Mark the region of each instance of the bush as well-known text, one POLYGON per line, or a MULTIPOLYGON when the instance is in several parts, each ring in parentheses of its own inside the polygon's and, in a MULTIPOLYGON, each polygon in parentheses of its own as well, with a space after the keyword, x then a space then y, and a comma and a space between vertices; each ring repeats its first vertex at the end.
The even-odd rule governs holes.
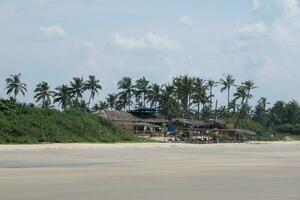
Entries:
POLYGON ((57 110, 38 108, 30 106, 17 104, 11 105, 13 103, 2 100, 0 105, 3 110, 0 110, 0 143, 43 143, 41 142, 52 143, 54 142, 59 143, 88 142, 94 143, 97 142, 111 143, 116 142, 128 142, 143 141, 139 138, 134 135, 134 134, 113 125, 110 121, 90 113, 86 113, 78 111, 67 111, 61 112, 57 110))
POLYGON ((300 124, 283 124, 285 125, 281 125, 276 128, 276 130, 280 133, 295 135, 300 135, 300 124))

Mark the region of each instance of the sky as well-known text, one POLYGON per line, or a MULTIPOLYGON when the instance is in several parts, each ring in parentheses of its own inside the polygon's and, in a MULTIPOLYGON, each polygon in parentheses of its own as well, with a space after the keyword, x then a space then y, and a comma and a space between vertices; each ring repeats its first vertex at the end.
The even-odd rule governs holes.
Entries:
MULTIPOLYGON (((28 84, 28 94, 19 100, 27 102, 32 101, 34 87, 41 81, 47 81, 53 89, 57 86, 69 82, 72 77, 78 76, 86 78, 90 74, 96 75, 101 82, 103 90, 97 100, 105 98, 107 93, 116 92, 117 82, 124 76, 129 76, 135 79, 145 76, 151 81, 162 84, 171 81, 172 77, 185 74, 202 78, 219 80, 225 74, 231 73, 239 83, 246 80, 253 80, 258 87, 254 92, 253 103, 261 97, 266 97, 272 103, 278 100, 288 101, 294 99, 300 101, 300 78, 300 4, 299 0, 150 0, 0 0, 0 80, 1 96, 5 96, 5 80, 10 74, 22 73, 22 80, 28 84)), ((216 87, 217 97, 224 105, 226 101, 226 93, 220 94, 216 87)))

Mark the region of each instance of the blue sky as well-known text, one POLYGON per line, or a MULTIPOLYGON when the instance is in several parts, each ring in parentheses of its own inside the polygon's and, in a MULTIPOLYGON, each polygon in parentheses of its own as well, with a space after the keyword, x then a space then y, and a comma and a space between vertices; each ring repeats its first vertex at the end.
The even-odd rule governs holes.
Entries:
MULTIPOLYGON (((102 99, 108 93, 116 91, 116 84, 124 75, 138 78, 144 75, 153 82, 164 83, 170 81, 173 76, 184 74, 206 78, 219 79, 223 74, 232 73, 239 82, 250 79, 255 81, 259 87, 255 92, 255 101, 262 96, 267 97, 271 103, 279 99, 288 100, 295 99, 300 101, 300 93, 298 89, 300 73, 299 65, 300 61, 300 7, 298 0, 154 0, 150 1, 138 0, 0 0, 0 22, 1 26, 0 35, 0 87, 5 88, 4 81, 10 74, 21 73, 23 79, 28 85, 29 93, 22 101, 32 101, 34 86, 43 80, 49 82, 53 89, 57 86, 68 81, 75 76, 94 74, 100 79, 103 86, 102 99)), ((217 98, 224 102, 227 94, 218 94, 217 98)))

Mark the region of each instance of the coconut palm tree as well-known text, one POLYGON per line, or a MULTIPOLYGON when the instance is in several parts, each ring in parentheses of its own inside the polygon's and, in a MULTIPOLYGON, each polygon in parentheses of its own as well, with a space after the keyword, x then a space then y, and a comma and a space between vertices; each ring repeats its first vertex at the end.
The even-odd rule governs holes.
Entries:
POLYGON ((64 111, 66 109, 70 102, 71 94, 70 88, 66 85, 64 84, 62 85, 57 87, 54 95, 55 99, 54 97, 54 103, 58 103, 64 111))
POLYGON ((85 85, 83 79, 84 78, 74 77, 70 83, 70 87, 71 97, 75 97, 75 102, 78 103, 79 103, 79 98, 82 98, 82 95, 85 89, 85 85))
POLYGON ((208 98, 206 93, 207 89, 207 85, 205 83, 207 82, 203 79, 199 78, 195 78, 193 85, 193 96, 192 94, 193 103, 197 105, 197 115, 199 120, 200 118, 200 104, 204 105, 203 106, 203 108, 209 97, 208 98))
POLYGON ((235 87, 236 86, 235 84, 235 80, 231 74, 227 74, 229 75, 224 75, 224 77, 222 80, 221 78, 219 83, 222 85, 221 92, 225 92, 223 91, 227 90, 227 93, 228 97, 227 95, 228 100, 227 109, 229 109, 230 97, 230 91, 231 87, 235 87))
POLYGON ((193 90, 193 86, 194 78, 189 77, 188 75, 183 75, 185 76, 176 77, 173 79, 173 83, 175 87, 175 89, 177 96, 181 101, 181 102, 184 106, 184 110, 187 112, 191 111, 190 110, 191 101, 191 97, 193 90))
POLYGON ((108 106, 112 111, 116 106, 117 101, 118 97, 117 95, 113 93, 114 94, 108 94, 108 97, 106 99, 108 106))
POLYGON ((157 84, 153 84, 149 87, 148 102, 150 102, 150 107, 152 108, 153 106, 156 110, 157 107, 157 103, 158 105, 160 97, 160 93, 161 87, 157 84))
POLYGON ((99 102, 95 104, 92 108, 92 111, 95 112, 105 110, 109 107, 108 106, 107 102, 99 101, 99 102))
POLYGON ((132 79, 129 77, 123 77, 118 83, 118 89, 123 90, 118 94, 120 99, 121 96, 123 101, 124 100, 126 99, 125 103, 126 101, 125 110, 127 105, 129 110, 132 103, 131 99, 133 94, 134 94, 135 90, 134 85, 132 83, 132 79))
POLYGON ((246 104, 248 104, 248 100, 253 97, 250 93, 251 93, 252 90, 257 88, 257 85, 256 87, 254 81, 250 80, 249 80, 247 81, 246 81, 242 83, 245 88, 247 92, 246 104))
POLYGON ((99 93, 99 90, 102 90, 102 86, 99 83, 100 81, 96 79, 97 78, 93 75, 89 75, 89 79, 84 83, 84 90, 89 90, 90 92, 90 94, 88 104, 88 108, 90 105, 91 100, 94 100, 95 95, 99 93))
POLYGON ((27 86, 24 82, 23 84, 20 79, 21 75, 20 73, 18 74, 12 75, 8 78, 6 80, 6 85, 7 95, 11 95, 13 92, 13 99, 16 100, 17 95, 18 95, 20 91, 24 97, 27 90, 27 86))
POLYGON ((235 124, 235 126, 236 128, 240 119, 244 114, 245 111, 248 106, 248 100, 252 98, 254 96, 251 93, 252 90, 256 88, 253 81, 246 81, 242 83, 242 85, 237 88, 237 92, 234 95, 236 100, 240 99, 241 101, 239 114, 237 120, 235 124))
POLYGON ((166 85, 163 85, 159 99, 159 106, 160 112, 163 116, 168 118, 176 116, 178 116, 180 110, 179 103, 174 97, 175 86, 168 84, 164 84, 166 85))
POLYGON ((126 111, 126 107, 129 103, 130 106, 132 102, 128 102, 128 98, 126 93, 120 93, 116 96, 118 97, 117 99, 116 106, 116 110, 122 110, 123 108, 123 111, 126 111))
POLYGON ((213 104, 212 100, 213 96, 214 98, 213 89, 213 88, 217 86, 217 82, 213 81, 215 80, 210 79, 207 81, 207 85, 210 91, 210 97, 209 95, 210 101, 210 107, 209 107, 211 112, 212 108, 212 102, 213 104))
POLYGON ((142 99, 142 107, 146 107, 146 99, 148 94, 149 86, 149 82, 143 75, 143 77, 137 80, 136 83, 136 87, 135 85, 136 90, 136 94, 138 98, 138 101, 141 97, 142 99))
POLYGON ((54 92, 52 91, 50 91, 50 87, 47 82, 42 81, 42 82, 37 85, 35 90, 34 91, 35 94, 34 99, 36 99, 35 103, 36 102, 42 101, 42 107, 49 108, 49 107, 51 104, 51 98, 53 98, 54 94, 54 92))

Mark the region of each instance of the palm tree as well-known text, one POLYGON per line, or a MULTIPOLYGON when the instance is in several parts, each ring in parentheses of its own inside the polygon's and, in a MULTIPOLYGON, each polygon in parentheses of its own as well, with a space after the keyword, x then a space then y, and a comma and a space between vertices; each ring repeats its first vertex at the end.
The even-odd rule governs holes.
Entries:
POLYGON ((256 87, 254 81, 250 80, 249 80, 247 81, 246 81, 242 83, 244 86, 247 92, 246 104, 248 104, 248 100, 253 97, 250 93, 251 93, 252 90, 257 88, 257 85, 256 87))
POLYGON ((159 103, 160 113, 165 117, 170 118, 178 115, 180 107, 179 106, 179 102, 174 99, 174 94, 175 88, 174 86, 169 84, 165 84, 161 90, 161 93, 159 99, 159 103))
POLYGON ((56 88, 55 95, 54 93, 55 100, 54 98, 54 103, 57 103, 62 106, 60 107, 64 110, 65 110, 70 102, 71 95, 70 88, 66 85, 64 84, 56 88))
POLYGON ((94 75, 90 75, 89 78, 84 85, 84 90, 90 90, 90 95, 88 103, 88 108, 90 105, 91 100, 94 100, 95 94, 98 94, 99 93, 98 90, 102 90, 102 86, 99 83, 99 79, 98 81, 94 75))
POLYGON ((199 120, 200 118, 200 104, 202 104, 204 109, 204 106, 208 99, 206 92, 207 90, 207 85, 205 83, 206 81, 200 78, 196 78, 194 81, 193 86, 193 93, 192 97, 194 105, 195 104, 197 104, 197 115, 199 120))
POLYGON ((153 105, 156 110, 157 107, 157 103, 159 102, 160 96, 160 89, 161 89, 159 85, 157 84, 153 84, 149 87, 148 102, 150 102, 150 106, 152 109, 153 105))
POLYGON ((127 93, 120 93, 116 96, 118 96, 116 104, 116 110, 122 110, 123 108, 123 111, 126 111, 126 107, 129 103, 129 105, 132 103, 128 102, 128 98, 126 94, 127 93))
POLYGON ((213 104, 212 100, 213 96, 214 98, 213 91, 213 87, 216 87, 217 85, 217 83, 211 79, 210 78, 207 82, 207 85, 210 91, 210 97, 209 95, 210 101, 210 112, 212 109, 212 102, 213 104))
POLYGON ((20 78, 21 76, 20 72, 19 74, 13 75, 6 79, 6 83, 7 95, 11 95, 12 92, 13 94, 13 99, 16 100, 17 95, 18 95, 20 91, 24 97, 27 91, 26 84, 21 82, 20 78))
POLYGON ((257 88, 254 83, 253 81, 246 81, 242 83, 242 85, 237 88, 237 91, 234 96, 235 96, 236 101, 237 99, 241 99, 240 110, 237 120, 235 124, 235 126, 236 128, 240 119, 243 115, 245 111, 247 106, 248 106, 248 100, 252 98, 254 96, 251 93, 252 90, 256 88, 257 88))
POLYGON ((224 79, 220 79, 220 82, 219 83, 224 86, 221 88, 221 92, 225 92, 223 91, 227 90, 228 100, 227 109, 229 109, 230 97, 230 91, 231 87, 235 87, 236 86, 235 84, 235 80, 231 74, 229 74, 225 76, 224 74, 224 79))
POLYGON ((82 98, 82 95, 85 89, 85 85, 83 79, 84 78, 74 77, 70 83, 70 87, 71 97, 75 97, 76 104, 77 103, 79 103, 79 98, 82 98))
POLYGON ((135 91, 134 87, 132 83, 132 79, 129 77, 123 77, 118 83, 118 89, 123 90, 118 94, 120 98, 121 96, 123 101, 124 100, 126 99, 125 104, 126 102, 124 110, 125 108, 126 110, 126 105, 130 111, 130 106, 132 103, 131 99, 133 94, 135 91))
POLYGON ((190 107, 191 103, 190 104, 191 99, 191 95, 193 91, 193 85, 194 79, 188 76, 189 75, 183 75, 185 76, 176 77, 173 79, 173 83, 175 87, 175 89, 177 96, 181 101, 181 102, 184 106, 185 111, 188 112, 190 111, 190 107))
POLYGON ((92 111, 96 112, 99 111, 105 110, 109 107, 108 106, 107 102, 99 101, 99 103, 97 103, 92 107, 92 111))
POLYGON ((108 97, 106 99, 108 106, 112 111, 115 107, 117 102, 118 96, 115 94, 108 94, 108 97))
POLYGON ((36 100, 36 102, 42 101, 42 107, 48 108, 51 104, 51 98, 53 97, 54 93, 53 91, 50 91, 50 87, 47 82, 42 81, 42 82, 37 85, 35 91, 34 89, 34 93, 36 93, 34 97, 36 100))
POLYGON ((148 94, 149 86, 149 82, 143 75, 143 77, 137 80, 136 83, 136 93, 139 100, 141 96, 142 98, 142 107, 145 107, 146 105, 146 99, 148 94))

